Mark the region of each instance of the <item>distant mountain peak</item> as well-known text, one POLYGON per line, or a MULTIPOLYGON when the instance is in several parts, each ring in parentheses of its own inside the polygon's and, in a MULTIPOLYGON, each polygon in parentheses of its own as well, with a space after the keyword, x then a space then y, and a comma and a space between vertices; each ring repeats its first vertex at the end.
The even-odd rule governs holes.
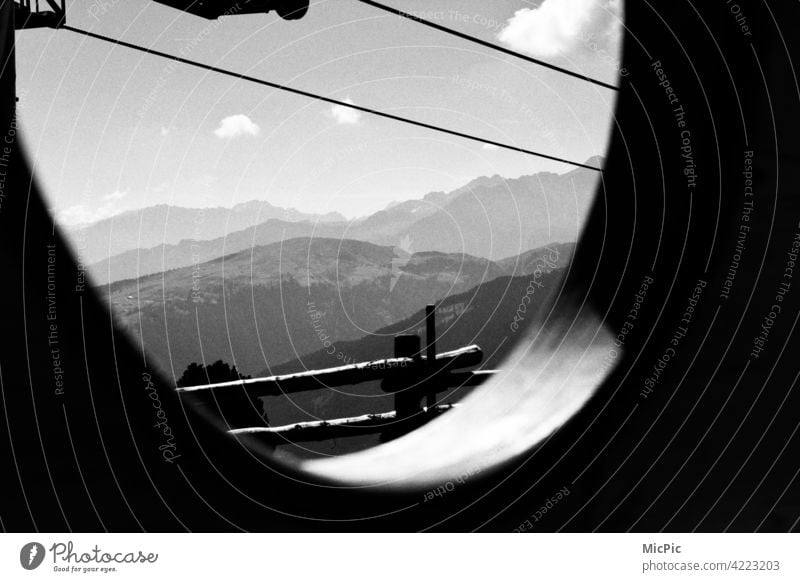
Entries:
POLYGON ((446 192, 442 191, 434 191, 436 192, 431 192, 427 194, 423 197, 423 200, 430 201, 434 201, 446 196, 447 194, 446 192))
POLYGON ((587 159, 584 163, 586 165, 595 167, 599 168, 603 168, 605 161, 605 157, 598 155, 594 155, 587 159))

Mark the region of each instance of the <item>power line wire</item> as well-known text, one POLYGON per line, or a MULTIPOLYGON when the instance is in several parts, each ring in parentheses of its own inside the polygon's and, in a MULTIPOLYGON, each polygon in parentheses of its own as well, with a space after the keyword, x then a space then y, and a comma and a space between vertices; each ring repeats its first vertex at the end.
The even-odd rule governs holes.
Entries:
POLYGON ((437 30, 501 52, 558 72, 612 90, 619 91, 618 87, 593 78, 546 62, 481 39, 438 24, 415 15, 371 0, 356 0, 370 6, 430 27, 437 30))
POLYGON ((466 139, 558 162, 597 171, 603 170, 589 165, 496 141, 485 139, 465 133, 418 121, 316 94, 311 92, 264 80, 194 61, 181 57, 91 32, 65 25, 60 28, 89 37, 178 62, 206 70, 264 86, 320 101, 349 108, 388 119, 466 139))

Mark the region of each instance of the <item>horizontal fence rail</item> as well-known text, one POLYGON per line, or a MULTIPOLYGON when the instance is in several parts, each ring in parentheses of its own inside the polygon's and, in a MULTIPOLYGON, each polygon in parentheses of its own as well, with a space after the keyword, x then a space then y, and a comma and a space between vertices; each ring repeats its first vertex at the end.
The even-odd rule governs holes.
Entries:
POLYGON ((349 437, 390 431, 394 429, 408 430, 407 424, 421 425, 451 409, 457 407, 457 404, 446 404, 424 408, 414 416, 400 416, 396 411, 330 420, 305 422, 276 427, 253 427, 229 430, 229 433, 236 436, 256 436, 273 445, 301 442, 307 442, 349 437))
MULTIPOLYGON (((224 392, 234 389, 245 389, 251 396, 277 396, 384 379, 405 372, 412 374, 422 372, 433 373, 479 365, 483 358, 483 352, 479 346, 472 345, 436 355, 434 366, 428 366, 427 358, 398 357, 381 359, 326 369, 308 371, 291 374, 240 380, 205 385, 177 388, 178 392, 183 395, 197 394, 210 391, 224 392)), ((442 374, 440 378, 436 378, 437 382, 445 382, 449 374, 442 374)))

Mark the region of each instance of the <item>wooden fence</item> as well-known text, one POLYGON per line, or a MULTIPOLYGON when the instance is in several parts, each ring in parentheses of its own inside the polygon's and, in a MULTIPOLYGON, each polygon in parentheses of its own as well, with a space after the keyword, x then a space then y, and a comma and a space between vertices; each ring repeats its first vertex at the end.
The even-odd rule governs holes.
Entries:
POLYGON ((419 335, 400 335, 395 337, 393 357, 325 369, 197 386, 177 388, 182 398, 223 419, 232 435, 256 435, 272 445, 323 440, 366 434, 380 433, 383 440, 389 440, 409 431, 448 411, 456 404, 436 404, 436 395, 451 388, 478 385, 497 372, 490 370, 469 371, 464 369, 479 365, 484 357, 480 346, 472 345, 437 354, 436 340, 435 305, 427 305, 426 310, 426 344, 423 351, 419 335), (281 396, 316 390, 321 390, 379 380, 383 391, 394 395, 395 411, 345 418, 314 421, 274 427, 268 425, 264 418, 261 397, 281 396))

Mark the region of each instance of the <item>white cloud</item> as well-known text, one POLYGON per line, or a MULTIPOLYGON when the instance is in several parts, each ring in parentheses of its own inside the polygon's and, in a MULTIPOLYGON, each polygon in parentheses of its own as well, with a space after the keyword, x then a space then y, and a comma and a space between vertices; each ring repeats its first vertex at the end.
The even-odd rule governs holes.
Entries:
POLYGON ((115 191, 103 196, 103 201, 109 201, 120 200, 128 195, 129 191, 123 191, 117 190, 115 191))
MULTIPOLYGON (((341 105, 332 105, 330 112, 334 119, 340 124, 358 124, 361 118, 361 113, 357 110, 341 105)), ((344 100, 345 103, 354 104, 354 103, 350 98, 344 100)))
POLYGON ((108 218, 126 211, 125 205, 119 202, 128 196, 130 190, 116 190, 101 197, 102 203, 97 206, 84 204, 80 204, 69 207, 65 209, 56 211, 57 218, 59 222, 68 226, 73 227, 89 224, 108 218))
MULTIPOLYGON (((498 39, 513 49, 542 57, 551 57, 566 54, 576 47, 581 39, 591 34, 596 34, 610 25, 617 27, 622 9, 620 0, 545 0, 536 8, 524 8, 517 11, 498 35, 498 39)), ((606 35, 607 30, 601 32, 606 35)))
POLYGON ((125 211, 110 203, 107 203, 96 209, 91 209, 82 204, 73 206, 57 212, 57 216, 58 222, 71 227, 75 227, 90 224, 110 217, 125 211))
POLYGON ((222 139, 229 139, 245 135, 256 136, 260 131, 259 126, 252 121, 247 115, 242 114, 232 115, 221 120, 220 125, 214 132, 216 136, 222 139))
POLYGON ((163 137, 167 136, 170 132, 170 131, 167 127, 163 127, 163 125, 160 130, 160 135, 163 137))
POLYGON ((482 149, 488 151, 495 151, 499 150, 499 147, 493 144, 491 144, 485 143, 487 144, 483 144, 482 149))

